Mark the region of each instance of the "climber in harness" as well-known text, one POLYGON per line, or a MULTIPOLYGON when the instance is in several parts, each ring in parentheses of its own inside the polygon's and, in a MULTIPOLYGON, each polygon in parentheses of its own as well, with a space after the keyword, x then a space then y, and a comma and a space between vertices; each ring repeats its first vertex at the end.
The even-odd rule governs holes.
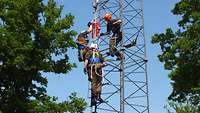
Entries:
POLYGON ((103 72, 102 74, 103 69, 102 69, 105 65, 105 61, 102 56, 98 49, 97 44, 94 44, 92 43, 90 48, 92 48, 86 53, 85 58, 86 56, 84 67, 84 72, 88 74, 88 80, 91 81, 91 106, 95 106, 97 103, 97 102, 102 103, 103 101, 103 99, 101 97, 102 81, 103 75, 102 76, 103 72))
POLYGON ((112 19, 112 15, 110 13, 107 13, 104 15, 104 19, 107 23, 107 32, 105 33, 101 33, 100 36, 108 35, 112 32, 113 35, 112 36, 109 42, 109 52, 107 54, 112 56, 116 55, 118 60, 121 60, 123 57, 122 53, 116 49, 117 46, 122 39, 122 33, 121 28, 122 20, 120 19, 112 19))
POLYGON ((92 30, 92 26, 90 25, 93 23, 89 22, 88 21, 88 26, 87 30, 83 31, 79 34, 77 39, 76 42, 76 43, 78 47, 78 58, 80 62, 81 62, 85 60, 85 55, 89 48, 88 45, 89 42, 88 35, 92 30))

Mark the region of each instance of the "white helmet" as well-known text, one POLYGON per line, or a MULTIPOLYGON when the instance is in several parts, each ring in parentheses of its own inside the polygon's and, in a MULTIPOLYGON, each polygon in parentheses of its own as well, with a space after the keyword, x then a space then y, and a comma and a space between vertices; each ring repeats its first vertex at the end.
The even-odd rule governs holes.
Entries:
POLYGON ((90 48, 94 48, 97 49, 98 47, 98 45, 93 43, 92 43, 90 47, 90 48))

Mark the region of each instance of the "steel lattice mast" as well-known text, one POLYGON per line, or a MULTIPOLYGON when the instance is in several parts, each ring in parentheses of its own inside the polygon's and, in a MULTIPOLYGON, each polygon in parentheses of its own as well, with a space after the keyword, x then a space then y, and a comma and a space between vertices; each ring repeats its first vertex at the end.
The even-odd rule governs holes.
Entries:
POLYGON ((123 20, 122 30, 123 32, 123 39, 121 43, 118 48, 124 55, 125 59, 120 61, 114 60, 117 58, 113 57, 107 56, 106 52, 108 51, 109 45, 109 40, 111 37, 104 36, 99 38, 99 45, 101 52, 108 60, 108 66, 104 68, 104 84, 102 90, 102 97, 106 102, 97 105, 97 112, 102 113, 102 112, 106 113, 110 113, 114 112, 119 113, 149 113, 148 85, 147 72, 146 45, 144 31, 143 7, 143 0, 99 0, 97 6, 95 13, 99 16, 98 19, 100 19, 100 24, 101 32, 106 32, 106 24, 103 19, 103 15, 108 12, 112 14, 113 18, 118 18, 123 20), (135 45, 128 48, 123 47, 129 44, 135 45))

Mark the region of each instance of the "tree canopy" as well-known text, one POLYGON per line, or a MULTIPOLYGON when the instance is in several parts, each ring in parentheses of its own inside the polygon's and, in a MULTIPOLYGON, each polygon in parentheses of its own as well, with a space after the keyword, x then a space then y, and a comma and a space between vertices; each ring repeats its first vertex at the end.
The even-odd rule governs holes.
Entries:
POLYGON ((83 113, 83 111, 84 111, 87 104, 86 103, 84 99, 80 98, 79 99, 76 95, 76 93, 72 93, 69 97, 69 99, 70 100, 59 103, 57 102, 57 98, 55 97, 46 96, 42 101, 40 100, 34 100, 29 103, 28 106, 29 113, 62 113, 66 112, 75 113, 83 113))
POLYGON ((156 43, 159 44, 162 51, 160 55, 158 55, 159 60, 164 63, 164 65, 165 69, 170 70, 171 70, 169 77, 172 81, 173 91, 169 97, 170 100, 181 102, 190 101, 192 102, 192 104, 196 105, 200 104, 200 1, 198 0, 181 0, 181 1, 177 3, 172 11, 174 15, 177 15, 181 17, 180 21, 178 22, 179 28, 177 31, 174 31, 170 28, 166 29, 166 33, 156 34, 152 37, 152 43, 156 43))
POLYGON ((189 103, 191 102, 187 102, 183 104, 184 103, 179 103, 171 101, 169 103, 169 107, 170 107, 169 109, 166 105, 165 108, 167 109, 168 113, 199 113, 200 112, 200 108, 199 108, 196 106, 189 103))
MULTIPOLYGON (((47 96, 46 91, 46 87, 48 82, 44 75, 43 77, 41 73, 49 72, 58 73, 66 73, 70 71, 76 65, 69 63, 69 56, 67 55, 67 51, 69 47, 75 47, 76 45, 73 40, 73 38, 76 34, 75 30, 70 30, 73 23, 74 16, 70 14, 64 15, 62 17, 61 13, 64 6, 57 6, 55 0, 48 0, 47 3, 42 0, 0 0, 0 111, 7 113, 20 113, 29 112, 30 104, 34 105, 38 105, 52 107, 55 105, 62 106, 67 105, 67 106, 62 109, 71 107, 66 104, 68 101, 61 103, 55 103, 56 99, 52 99, 52 97, 47 96), (53 57, 55 56, 60 56, 55 59, 53 57), (46 103, 52 103, 50 104, 44 104, 46 103)), ((83 110, 86 106, 86 104, 83 99, 78 98, 74 95, 71 96, 72 102, 72 108, 77 110, 71 112, 80 112, 79 110, 83 110)))

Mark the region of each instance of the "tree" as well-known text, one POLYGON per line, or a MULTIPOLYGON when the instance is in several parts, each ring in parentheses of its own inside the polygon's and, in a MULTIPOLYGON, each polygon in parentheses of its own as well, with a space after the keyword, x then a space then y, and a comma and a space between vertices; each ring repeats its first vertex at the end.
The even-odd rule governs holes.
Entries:
POLYGON ((172 111, 175 111, 177 113, 199 113, 200 111, 200 110, 197 106, 193 105, 188 102, 185 103, 185 104, 173 102, 174 101, 170 101, 169 103, 169 107, 170 107, 169 109, 166 105, 165 108, 167 109, 168 113, 175 113, 172 111), (170 109, 171 108, 173 109, 170 109))
POLYGON ((83 113, 84 109, 87 104, 84 99, 78 98, 76 97, 76 93, 72 93, 69 97, 70 100, 69 101, 65 101, 61 103, 57 103, 56 101, 57 99, 56 97, 52 97, 46 96, 42 102, 39 100, 33 100, 31 103, 30 101, 29 108, 29 113, 63 113, 69 111, 67 112, 74 113, 83 113))
POLYGON ((182 17, 181 18, 179 22, 178 21, 179 28, 176 32, 172 32, 174 31, 170 28, 166 29, 166 33, 156 34, 152 37, 152 43, 156 43, 159 44, 162 51, 160 55, 158 55, 159 60, 164 63, 164 65, 165 69, 170 70, 171 70, 169 77, 172 81, 173 91, 171 95, 169 96, 169 100, 171 100, 179 102, 183 102, 183 103, 189 99, 190 102, 195 105, 199 105, 200 103, 200 31, 200 1, 198 0, 182 0, 176 4, 174 9, 172 11, 174 15, 178 15, 182 17))
MULTIPOLYGON (((46 93, 47 79, 41 74, 46 72, 61 73, 66 73, 76 66, 68 62, 69 58, 67 54, 67 49, 70 47, 75 47, 76 45, 73 40, 73 38, 76 34, 76 32, 70 28, 73 24, 74 15, 68 14, 61 18, 62 6, 58 7, 54 0, 48 0, 48 3, 44 4, 43 0, 0 0, 0 111, 7 113, 26 113, 30 111, 29 107, 35 100, 41 103, 45 103, 46 101, 54 103, 53 105, 63 106, 64 104, 55 103, 46 93), (53 57, 55 56, 60 56, 55 59, 53 57)), ((73 104, 75 108, 81 105, 79 109, 83 110, 86 106, 85 102, 78 98, 72 96, 75 103, 77 102, 80 104, 73 104)))

